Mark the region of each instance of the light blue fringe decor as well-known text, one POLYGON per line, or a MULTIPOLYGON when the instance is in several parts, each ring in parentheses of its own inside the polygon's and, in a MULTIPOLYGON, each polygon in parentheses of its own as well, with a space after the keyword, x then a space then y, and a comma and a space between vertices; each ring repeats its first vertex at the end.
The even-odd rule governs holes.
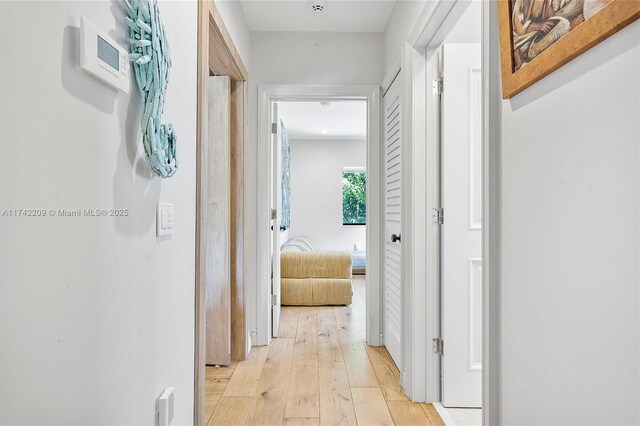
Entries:
POLYGON ((144 109, 141 125, 145 153, 147 161, 153 171, 163 179, 174 175, 178 167, 176 155, 177 136, 172 125, 159 123, 163 112, 167 87, 170 76, 171 65, 170 50, 164 26, 161 21, 157 0, 132 0, 132 4, 127 0, 123 0, 125 12, 130 15, 124 19, 130 28, 130 39, 127 40, 130 46, 130 59, 133 63, 137 84, 143 99, 144 109))

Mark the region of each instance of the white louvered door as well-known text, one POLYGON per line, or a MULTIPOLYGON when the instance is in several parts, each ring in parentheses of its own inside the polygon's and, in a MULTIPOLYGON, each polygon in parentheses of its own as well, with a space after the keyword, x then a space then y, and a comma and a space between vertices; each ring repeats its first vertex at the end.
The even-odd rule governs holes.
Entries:
POLYGON ((384 280, 385 284, 384 297, 384 342, 387 349, 397 366, 401 369, 401 326, 402 322, 401 295, 401 258, 402 254, 401 243, 401 127, 400 84, 401 76, 398 75, 384 97, 384 161, 383 166, 384 178, 384 218, 385 224, 384 243, 384 280))

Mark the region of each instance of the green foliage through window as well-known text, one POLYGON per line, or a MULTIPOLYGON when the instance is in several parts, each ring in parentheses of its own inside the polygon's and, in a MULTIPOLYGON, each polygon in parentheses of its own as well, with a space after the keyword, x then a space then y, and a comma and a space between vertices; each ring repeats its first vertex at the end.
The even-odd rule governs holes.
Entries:
POLYGON ((366 175, 365 171, 344 171, 342 180, 343 200, 343 224, 366 224, 366 175))

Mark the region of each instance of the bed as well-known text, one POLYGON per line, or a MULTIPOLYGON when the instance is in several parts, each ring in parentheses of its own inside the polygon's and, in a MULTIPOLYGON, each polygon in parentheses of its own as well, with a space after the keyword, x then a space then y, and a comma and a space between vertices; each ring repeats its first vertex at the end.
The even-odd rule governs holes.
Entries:
POLYGON ((366 251, 362 250, 355 250, 351 252, 352 262, 352 273, 355 275, 366 275, 366 251))

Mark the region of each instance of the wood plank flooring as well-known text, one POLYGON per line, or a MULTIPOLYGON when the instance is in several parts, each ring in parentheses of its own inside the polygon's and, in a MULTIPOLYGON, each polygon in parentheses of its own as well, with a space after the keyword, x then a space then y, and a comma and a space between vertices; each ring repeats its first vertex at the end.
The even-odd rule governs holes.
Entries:
POLYGON ((254 347, 247 360, 227 367, 217 368, 206 366, 205 425, 358 425, 362 426, 389 425, 415 425, 442 426, 442 421, 431 404, 412 403, 404 394, 400 385, 400 373, 385 348, 371 347, 365 344, 365 280, 355 278, 353 304, 349 306, 324 307, 283 307, 279 335, 269 347, 254 347))

